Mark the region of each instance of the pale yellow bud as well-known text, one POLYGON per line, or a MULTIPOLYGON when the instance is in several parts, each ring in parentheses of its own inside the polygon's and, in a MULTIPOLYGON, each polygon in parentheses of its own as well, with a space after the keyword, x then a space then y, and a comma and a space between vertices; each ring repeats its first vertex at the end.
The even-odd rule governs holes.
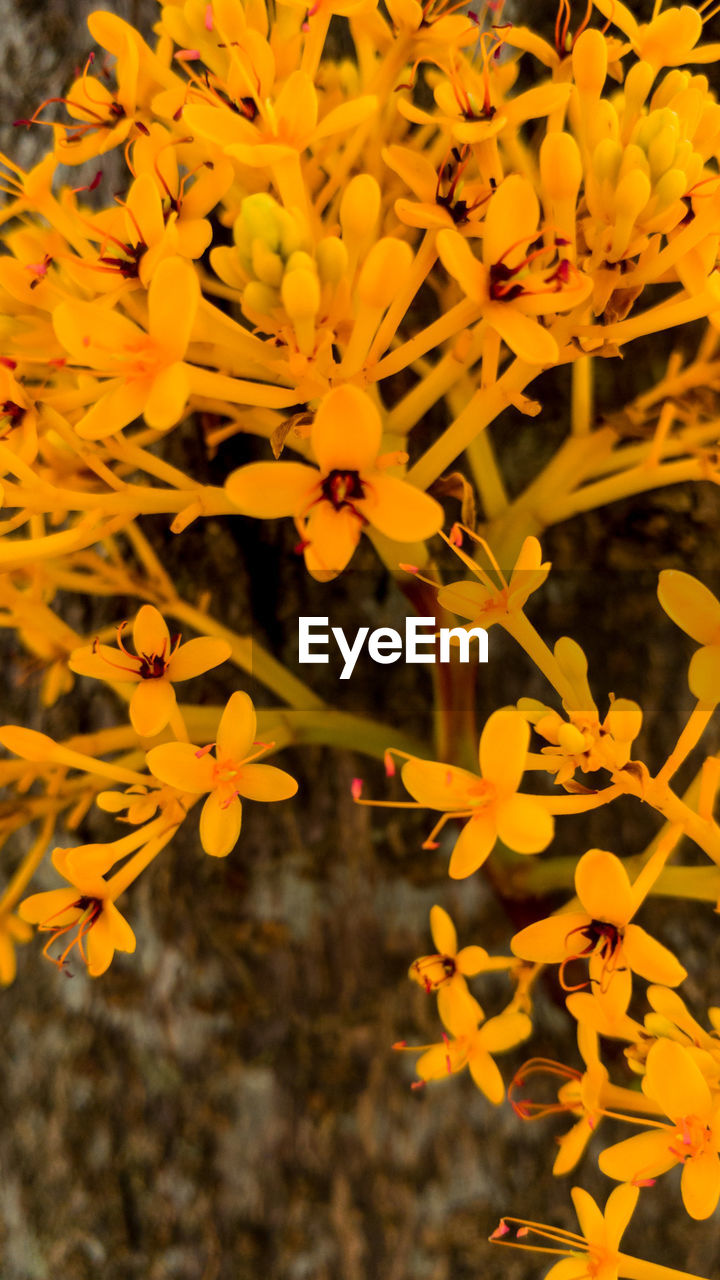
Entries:
POLYGON ((294 270, 286 272, 281 284, 281 296, 283 305, 288 315, 292 321, 314 318, 320 307, 320 290, 317 276, 314 271, 303 267, 299 267, 294 270))
POLYGON ((683 197, 687 188, 687 179, 684 171, 676 168, 670 168, 662 175, 654 187, 654 193, 658 211, 666 208, 683 197))
POLYGON ((546 135, 540 150, 540 165, 543 188, 550 200, 554 202, 575 201, 582 181, 582 163, 579 148, 571 134, 564 132, 553 132, 546 135))
POLYGON ((608 257, 610 261, 618 261, 627 250, 634 230, 636 220, 646 206, 652 194, 651 184, 648 176, 637 166, 620 178, 615 195, 615 223, 608 257))
POLYGON ((586 29, 576 40, 572 54, 573 77, 578 88, 582 94, 594 97, 600 97, 607 73, 607 47, 605 39, 601 32, 595 29, 586 29))
POLYGON ((264 240, 257 238, 252 241, 251 254, 252 271, 259 281, 273 287, 279 286, 283 275, 283 263, 281 257, 270 249, 264 240))
POLYGON ((337 285, 348 269, 348 252, 346 247, 338 237, 330 236, 320 240, 316 250, 316 262, 321 281, 325 284, 337 285))
POLYGON ((277 292, 259 281, 251 281, 244 289, 242 297, 242 307, 246 314, 250 312, 257 312, 264 315, 270 314, 278 305, 278 297, 277 292))
POLYGON ((649 178, 650 168, 647 156, 642 148, 634 144, 629 144, 624 150, 623 156, 618 175, 618 182, 622 181, 625 177, 637 172, 641 173, 649 178))
POLYGON ((651 178, 658 179, 671 168, 675 157, 677 146, 677 131, 665 126, 654 138, 648 150, 651 178))
POLYGON ((299 250, 294 252, 289 256, 285 265, 286 272, 293 272, 299 269, 309 270, 315 273, 315 266, 313 258, 306 252, 299 250))
POLYGON ((649 95, 655 76, 655 70, 648 62, 640 61, 631 67, 626 76, 624 86, 625 110, 633 115, 639 113, 649 95))
POLYGON ((383 310, 390 305, 410 268, 413 256, 410 246, 405 242, 392 237, 384 237, 373 245, 363 265, 357 284, 357 294, 361 302, 372 309, 383 310))
POLYGON ((381 193, 377 181, 368 174, 361 174, 354 177, 346 187, 341 203, 339 216, 344 239, 352 243, 362 242, 371 234, 377 223, 379 217, 381 204, 381 193))
POLYGON ((608 138, 598 144, 593 154, 592 163, 593 173, 599 182, 608 181, 615 185, 623 157, 623 148, 617 140, 608 138))

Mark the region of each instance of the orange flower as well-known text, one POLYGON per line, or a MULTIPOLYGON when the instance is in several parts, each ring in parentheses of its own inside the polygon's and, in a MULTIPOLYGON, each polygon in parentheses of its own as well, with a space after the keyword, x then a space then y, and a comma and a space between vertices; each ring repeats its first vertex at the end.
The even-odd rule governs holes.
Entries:
POLYGON ((479 1018, 483 1016, 480 1006, 468 991, 466 977, 493 970, 506 970, 514 964, 512 958, 490 957, 485 949, 477 945, 470 945, 458 950, 455 926, 447 912, 435 904, 430 911, 431 934, 438 954, 419 957, 410 965, 409 976, 429 993, 436 990, 438 998, 438 1010, 444 1023, 468 1010, 479 1018))
POLYGON ((319 465, 316 469, 297 462, 257 462, 233 472, 225 483, 229 496, 243 514, 267 518, 293 515, 299 530, 307 568, 313 577, 327 581, 337 576, 349 563, 364 528, 369 524, 389 538, 402 542, 416 542, 437 533, 443 521, 443 510, 436 501, 404 480, 384 473, 384 467, 397 461, 397 456, 379 457, 382 433, 381 417, 369 396, 354 386, 346 385, 331 390, 317 411, 311 433, 311 444, 319 465))
POLYGON ((554 824, 551 816, 536 797, 517 793, 525 766, 530 733, 527 723, 515 708, 507 707, 492 713, 483 730, 479 745, 480 776, 469 771, 442 763, 410 757, 402 768, 402 782, 420 806, 444 811, 444 816, 436 826, 425 846, 429 846, 442 826, 451 817, 468 818, 455 845, 449 866, 449 875, 455 879, 468 877, 485 862, 499 837, 510 849, 523 854, 537 853, 547 847, 553 836, 554 824))
POLYGON ((219 725, 214 757, 209 754, 211 747, 200 748, 184 742, 166 743, 151 749, 147 755, 147 765, 155 777, 180 791, 198 795, 209 792, 200 817, 200 839, 207 854, 218 857, 226 856, 235 845, 240 833, 242 817, 241 797, 262 801, 275 801, 289 798, 297 792, 297 782, 287 773, 273 766, 252 763, 273 745, 256 743, 256 714, 251 700, 245 692, 234 692, 227 704, 219 725))
POLYGON ((111 887, 102 874, 111 864, 115 856, 104 851, 100 859, 89 857, 86 852, 76 857, 80 851, 57 848, 52 855, 53 865, 70 886, 32 895, 21 903, 18 910, 21 919, 38 926, 39 930, 51 934, 43 952, 49 959, 49 948, 59 939, 75 932, 55 963, 61 968, 76 945, 92 977, 100 976, 108 969, 116 950, 134 952, 136 944, 134 933, 112 900, 111 887))
POLYGON ((74 651, 69 658, 69 667, 77 674, 95 678, 138 684, 129 706, 130 719, 137 733, 143 737, 153 737, 167 725, 176 705, 174 682, 187 680, 204 673, 227 659, 233 650, 226 640, 211 638, 198 638, 181 645, 179 634, 172 641, 166 624, 158 610, 152 605, 143 605, 138 612, 133 627, 134 655, 127 650, 122 640, 123 622, 118 629, 118 650, 97 642, 74 651))
POLYGON ((646 1073, 642 1082, 643 1092, 660 1106, 673 1124, 657 1126, 606 1149, 600 1156, 600 1169, 609 1176, 625 1182, 642 1182, 653 1179, 678 1164, 683 1166, 681 1185, 682 1197, 689 1216, 699 1220, 707 1218, 715 1211, 720 1194, 720 1107, 691 1051, 671 1039, 662 1039, 652 1046, 648 1055, 646 1073))

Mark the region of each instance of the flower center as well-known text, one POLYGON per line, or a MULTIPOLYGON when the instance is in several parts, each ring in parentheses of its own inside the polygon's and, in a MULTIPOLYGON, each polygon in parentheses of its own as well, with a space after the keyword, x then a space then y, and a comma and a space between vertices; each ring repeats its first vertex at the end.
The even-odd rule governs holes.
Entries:
POLYGON ((457 966, 453 957, 446 955, 435 955, 423 957, 413 962, 410 972, 412 977, 429 993, 448 983, 453 977, 457 971, 457 966))
POLYGON ((337 511, 348 506, 352 511, 354 502, 364 498, 365 494, 358 470, 331 470, 323 480, 321 487, 323 496, 337 511))
POLYGON ((97 898, 82 895, 78 899, 38 925, 39 930, 45 932, 49 931, 51 935, 43 950, 43 955, 62 970, 71 951, 77 946, 83 961, 87 965, 84 943, 85 938, 102 913, 103 901, 97 898), (69 933, 72 934, 70 941, 57 959, 50 956, 49 950, 57 940, 69 933), (81 913, 68 924, 60 926, 52 924, 58 915, 65 915, 69 909, 81 913))
POLYGON ((670 1150, 682 1164, 688 1159, 700 1155, 709 1150, 713 1150, 712 1136, 709 1128, 696 1116, 692 1115, 685 1117, 676 1124, 670 1150))

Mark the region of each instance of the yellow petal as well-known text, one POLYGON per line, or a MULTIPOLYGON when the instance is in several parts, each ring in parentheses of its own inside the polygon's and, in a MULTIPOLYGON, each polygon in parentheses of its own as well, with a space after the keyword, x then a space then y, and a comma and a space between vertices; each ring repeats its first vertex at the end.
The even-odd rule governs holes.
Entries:
POLYGON ((77 888, 71 887, 47 891, 31 895, 19 904, 18 911, 20 919, 31 924, 51 924, 53 928, 62 927, 78 920, 82 912, 76 905, 79 896, 77 888))
POLYGON ((165 229, 162 205, 157 183, 149 171, 140 174, 130 186, 127 201, 127 230, 131 243, 136 243, 138 227, 145 245, 153 245, 162 239, 165 229))
POLYGON ((552 840, 554 833, 554 821, 552 817, 534 797, 516 794, 497 806, 497 814, 498 834, 501 841, 515 852, 523 854, 535 854, 546 848, 552 840))
POLYGON ((489 590, 477 581, 471 580, 465 582, 461 581, 449 584, 438 592, 438 602, 444 608, 464 618, 481 622, 483 626, 487 627, 495 620, 489 612, 489 603, 495 598, 489 590), (487 619, 483 616, 486 610, 489 615, 487 619))
POLYGON ((143 411, 146 423, 155 430, 167 430, 178 423, 185 414, 190 391, 189 376, 187 366, 178 361, 173 363, 161 370, 152 382, 143 411))
POLYGON ((478 814, 467 820, 457 840, 449 863, 448 874, 455 879, 465 878, 474 873, 485 861, 494 847, 497 836, 497 829, 494 812, 481 810, 478 814))
POLYGON ((442 987, 437 991, 438 1013, 444 1025, 451 1029, 454 1025, 466 1026, 470 1024, 474 1027, 483 1020, 484 1014, 482 1008, 468 990, 464 980, 456 976, 452 981, 442 987))
POLYGON ((148 377, 121 382, 114 379, 110 386, 75 425, 75 431, 80 438, 92 440, 102 439, 120 430, 134 422, 142 414, 152 387, 152 381, 148 377))
POLYGON ((243 514, 263 518, 275 518, 292 515, 301 515, 319 493, 320 474, 316 469, 297 462, 254 462, 233 472, 226 481, 225 488, 231 500, 243 514))
POLYGON ((93 678, 134 683, 141 679, 138 669, 140 664, 130 667, 133 658, 125 655, 118 648, 102 644, 84 646, 73 651, 68 660, 68 665, 73 673, 93 678))
POLYGON ((176 696, 170 680, 163 678, 142 680, 135 689, 130 703, 129 712, 131 722, 136 732, 142 737, 153 737, 165 728, 176 705, 176 696))
POLYGON ((251 753, 257 732, 257 718, 251 698, 243 691, 237 691, 231 695, 221 718, 217 735, 216 753, 218 761, 226 760, 240 763, 251 753))
POLYGON ((672 1132, 668 1129, 655 1129, 640 1133, 606 1149, 599 1155, 599 1164, 601 1171, 610 1177, 622 1182, 630 1182, 634 1179, 653 1179, 671 1168, 678 1162, 677 1157, 670 1149, 672 1142, 672 1132))
POLYGON ((515 1010, 510 1010, 490 1019, 484 1023, 480 1030, 479 1036, 485 1049, 493 1054, 510 1050, 530 1037, 532 1033, 532 1021, 526 1013, 515 1010))
POLYGON ((228 804, 220 800, 217 794, 212 793, 205 802, 201 813, 200 824, 200 837, 203 848, 208 855, 216 857, 223 857, 228 855, 234 847, 240 834, 242 818, 242 804, 236 796, 228 804))
POLYGON ((134 953, 136 946, 136 940, 132 928, 113 902, 109 900, 103 904, 103 916, 107 921, 111 936, 115 949, 130 953, 134 953))
POLYGON ((530 727, 522 715, 515 707, 503 707, 490 715, 482 732, 479 745, 479 760, 482 777, 494 785, 499 796, 508 796, 517 791, 525 766, 530 737, 530 727))
POLYGON ((206 754, 198 757, 198 748, 188 743, 175 742, 163 744, 153 748, 146 754, 146 761, 151 773, 161 781, 181 791, 186 791, 192 794, 201 794, 212 789, 214 778, 215 762, 206 754))
POLYGON ((319 139, 356 128, 367 120, 378 110, 378 99, 373 95, 365 95, 341 104, 327 113, 319 123, 314 135, 319 139))
POLYGON ((604 1218, 602 1212, 590 1194, 582 1188, 574 1187, 571 1191, 571 1195, 576 1214, 583 1236, 589 1241, 601 1241, 604 1235, 604 1218))
POLYGON ((648 1053, 646 1072, 642 1082, 643 1092, 660 1106, 668 1117, 676 1122, 686 1116, 695 1116, 702 1121, 708 1122, 712 1108, 712 1097, 710 1089, 699 1067, 689 1052, 674 1040, 661 1039, 654 1044, 648 1053))
POLYGON ((133 626, 133 643, 136 654, 150 658, 154 655, 168 657, 170 650, 170 636, 168 628, 160 612, 153 605, 145 604, 138 611, 133 626))
POLYGON ((607 1236, 608 1247, 613 1250, 617 1250, 623 1234, 633 1215, 640 1193, 639 1187, 625 1184, 614 1189, 608 1198, 605 1209, 605 1229, 607 1236))
POLYGON ((694 577, 680 570, 664 570, 659 574, 658 597, 661 605, 672 621, 700 644, 712 645, 720 641, 720 603, 710 590, 694 577))
POLYGON ((506 302, 498 301, 492 303, 486 308, 485 315, 488 324, 497 331, 505 343, 517 356, 531 364, 544 365, 552 365, 559 360, 559 350, 556 340, 537 320, 523 312, 510 301, 506 302))
POLYGON ((227 660, 232 655, 232 647, 226 640, 215 638, 201 637, 189 641, 179 647, 170 661, 167 672, 168 679, 174 682, 188 680, 206 672, 227 660))
POLYGON ((200 287, 195 269, 185 259, 175 257, 166 259, 159 264, 153 276, 148 293, 149 330, 152 337, 169 359, 179 361, 183 359, 186 351, 200 298, 200 287))
POLYGON ((404 785, 413 798, 426 807, 441 811, 454 812, 472 807, 469 795, 470 788, 477 786, 479 777, 466 770, 432 761, 424 761, 414 757, 405 763, 400 774, 404 785))
POLYGON ((483 261, 488 267, 502 261, 503 265, 510 267, 518 266, 527 255, 529 243, 536 238, 540 211, 538 199, 532 184, 528 179, 512 173, 500 186, 491 198, 486 215, 483 243, 483 261))
POLYGON ((291 797, 296 794, 298 787, 297 781, 285 771, 267 764, 250 764, 243 768, 236 784, 240 795, 246 798, 258 801, 280 801, 291 797))
POLYGON ((479 1047, 474 1050, 469 1061, 470 1072, 475 1083, 493 1105, 500 1105, 505 1098, 505 1089, 503 1079, 499 1069, 489 1053, 479 1047))
POLYGON ((559 1146, 559 1151, 554 1162, 552 1171, 555 1176, 563 1176, 570 1172, 576 1167, 597 1127, 596 1123, 587 1116, 582 1116, 570 1130, 556 1139, 559 1146))
POLYGON ((700 648, 692 657, 688 673, 688 681, 689 687, 694 696, 705 706, 710 707, 715 706, 720 700, 720 645, 714 644, 700 648))
POLYGON ((702 1220, 709 1218, 714 1212, 720 1197, 720 1160, 716 1152, 707 1151, 687 1160, 684 1165, 681 1180, 681 1193, 686 1210, 693 1219, 702 1220))
POLYGON ((661 983, 666 986, 673 987, 679 985, 687 976, 687 972, 671 951, 656 940, 638 925, 630 924, 625 929, 623 945, 623 954, 631 969, 649 982, 661 983))
POLYGON ((65 349, 81 363, 105 369, 115 353, 125 348, 141 345, 147 336, 139 327, 116 311, 94 303, 68 302, 59 305, 53 313, 53 325, 57 337, 65 349))
POLYGON ((628 875, 621 860, 609 851, 593 849, 585 853, 577 865, 575 876, 575 886, 582 905, 592 919, 609 922, 623 927, 634 913, 635 905, 628 875))
POLYGON ((382 433, 382 424, 378 410, 369 395, 350 384, 332 389, 323 400, 316 414, 311 431, 312 446, 321 471, 326 474, 334 470, 363 471, 372 470, 379 452, 382 433))
POLYGON ((397 477, 374 473, 364 486, 366 497, 353 504, 371 524, 387 537, 400 542, 411 542, 422 541, 438 532, 444 522, 444 510, 437 501, 421 490, 397 477))
POLYGON ((454 230, 447 229, 439 232, 437 238, 437 247, 439 256, 447 271, 457 280, 467 297, 480 305, 485 304, 488 298, 487 272, 473 254, 467 239, 454 230))
POLYGON ((430 912, 430 925, 432 939, 438 953, 442 955, 455 956, 457 951, 457 936, 455 927, 449 914, 440 906, 434 905, 430 912))
POLYGON ((305 564, 312 576, 321 581, 329 581, 338 575, 348 564, 354 553, 361 535, 361 520, 348 507, 336 511, 329 502, 323 501, 313 508, 308 519, 307 528, 308 545, 304 549, 305 564))
POLYGON ((87 965, 90 976, 97 977, 106 972, 112 961, 115 949, 109 920, 103 911, 89 931, 85 944, 87 951, 87 965))
POLYGON ((560 963, 581 950, 584 942, 580 932, 590 924, 590 919, 586 913, 576 912, 569 912, 534 922, 517 933, 511 940, 511 949, 514 954, 525 960, 543 963, 560 963))

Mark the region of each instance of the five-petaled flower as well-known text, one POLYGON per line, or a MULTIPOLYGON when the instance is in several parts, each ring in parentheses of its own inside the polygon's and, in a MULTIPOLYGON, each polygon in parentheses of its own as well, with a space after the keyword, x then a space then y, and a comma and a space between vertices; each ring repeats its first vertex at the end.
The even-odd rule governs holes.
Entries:
POLYGON ((537 797, 518 793, 527 755, 530 731, 526 721, 514 707, 504 707, 493 713, 484 727, 479 744, 480 775, 452 765, 410 757, 402 768, 402 781, 419 806, 443 811, 443 815, 424 847, 433 847, 434 838, 448 819, 458 817, 467 819, 453 850, 449 866, 449 876, 459 879, 469 876, 485 862, 499 837, 510 849, 522 854, 533 854, 545 849, 553 837, 554 825, 552 817, 537 797))
MULTIPOLYGON (((688 974, 671 952, 632 921, 660 867, 659 862, 648 876, 641 875, 632 886, 622 861, 609 851, 591 849, 579 860, 575 875, 575 887, 582 909, 554 915, 529 925, 513 937, 511 947, 516 956, 529 961, 560 965, 560 979, 566 990, 572 991, 588 985, 585 981, 575 987, 566 985, 564 975, 565 967, 574 960, 589 960, 589 983, 613 998, 614 1006, 624 1013, 629 1002, 632 970, 652 982, 676 987, 688 974)), ((660 852, 667 857, 667 848, 660 852)))
POLYGON ((190 679, 206 672, 226 660, 232 651, 229 643, 222 639, 202 637, 180 644, 180 635, 171 638, 166 623, 157 609, 151 605, 143 605, 138 612, 133 627, 134 655, 125 647, 122 634, 125 622, 118 627, 118 650, 95 641, 92 645, 75 650, 69 660, 71 670, 80 675, 107 680, 127 682, 137 685, 130 702, 129 713, 134 728, 142 737, 153 737, 165 728, 176 707, 176 696, 172 683, 190 679))
POLYGON ((147 765, 155 777, 182 792, 199 795, 209 793, 202 810, 200 821, 200 840, 207 854, 218 857, 226 856, 234 847, 240 834, 242 815, 241 797, 261 801, 276 801, 289 798, 297 792, 297 782, 287 772, 270 765, 253 763, 274 744, 258 744, 256 740, 256 714, 251 700, 245 692, 235 692, 228 702, 219 724, 214 756, 210 754, 213 745, 201 748, 184 742, 166 743, 153 748, 147 754, 147 765))
POLYGON ((52 855, 53 865, 70 886, 33 894, 21 902, 18 911, 21 919, 38 926, 39 931, 51 934, 43 953, 50 958, 49 950, 60 938, 70 938, 55 962, 61 969, 76 946, 92 977, 100 976, 108 969, 116 950, 134 952, 136 944, 134 933, 113 900, 111 883, 104 878, 104 872, 109 869, 113 855, 102 852, 98 859, 85 851, 57 848, 52 855))
POLYGON ((652 1180, 678 1164, 682 1164, 681 1193, 687 1211, 694 1219, 706 1219, 713 1213, 720 1197, 720 1102, 702 1073, 697 1058, 691 1050, 671 1039, 660 1039, 650 1050, 642 1086, 644 1093, 656 1102, 672 1123, 659 1125, 608 1148, 601 1154, 599 1164, 604 1173, 619 1180, 640 1183, 652 1180))
POLYGON ((439 1015, 445 1023, 455 1014, 460 1015, 464 1009, 483 1017, 479 1004, 469 993, 465 979, 486 971, 508 969, 514 964, 513 958, 499 957, 490 957, 485 949, 477 945, 469 945, 458 950, 455 926, 447 912, 436 904, 430 911, 430 921, 432 938, 437 950, 437 954, 419 957, 410 965, 409 976, 429 993, 437 991, 439 1015))
POLYGON ((402 542, 416 542, 437 533, 443 522, 443 509, 434 499, 400 478, 386 474, 385 468, 398 462, 398 454, 379 457, 382 433, 381 415, 368 395, 352 385, 333 388, 321 403, 312 426, 311 443, 319 468, 312 468, 300 462, 255 462, 230 474, 225 486, 233 503, 243 514, 267 518, 293 515, 296 521, 307 568, 314 577, 324 581, 336 577, 349 563, 363 531, 368 525, 390 538, 402 542))

